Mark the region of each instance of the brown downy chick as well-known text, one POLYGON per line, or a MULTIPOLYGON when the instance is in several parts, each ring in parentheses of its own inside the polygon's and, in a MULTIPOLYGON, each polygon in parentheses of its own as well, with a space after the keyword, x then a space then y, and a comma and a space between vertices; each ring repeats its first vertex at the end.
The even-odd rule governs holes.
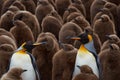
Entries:
POLYGON ((13 22, 12 21, 15 14, 11 11, 8 11, 6 12, 1 16, 0 21, 0 28, 2 28, 8 31, 9 31, 12 26, 13 28, 13 22))
POLYGON ((1 80, 22 80, 21 75, 21 74, 26 71, 28 70, 24 70, 20 68, 15 67, 17 68, 13 68, 11 69, 6 73, 2 76, 1 80))
POLYGON ((100 9, 102 10, 96 14, 93 20, 92 26, 94 24, 97 19, 98 19, 104 14, 108 15, 113 22, 115 21, 113 15, 110 11, 110 10, 106 8, 102 8, 104 9, 100 9))
POLYGON ((94 0, 81 0, 84 6, 85 6, 86 12, 86 19, 90 22, 91 19, 90 14, 90 8, 94 0))
POLYGON ((8 31, 2 28, 0 28, 0 35, 6 35, 10 37, 15 41, 16 41, 13 35, 11 35, 13 34, 8 31))
POLYGON ((82 13, 75 7, 71 5, 69 5, 67 9, 65 11, 63 15, 63 20, 65 24, 67 21, 67 17, 74 12, 77 12, 82 15, 82 13))
POLYGON ((35 40, 36 40, 38 35, 41 31, 38 21, 35 15, 34 15, 28 11, 18 11, 15 15, 13 19, 13 21, 19 20, 23 21, 26 25, 28 25, 32 32, 34 36, 35 40))
POLYGON ((62 18, 65 11, 71 3, 71 0, 55 0, 55 3, 57 11, 62 18))
POLYGON ((89 22, 83 17, 81 16, 79 16, 77 17, 70 22, 73 22, 80 26, 83 31, 84 31, 86 27, 90 26, 89 22))
POLYGON ((41 26, 42 21, 44 17, 50 13, 50 12, 55 10, 53 6, 47 1, 49 0, 39 0, 38 3, 38 4, 35 11, 35 15, 37 18, 41 29, 42 29, 41 26))
POLYGON ((50 32, 55 35, 56 38, 59 39, 59 32, 62 26, 61 22, 56 18, 52 16, 48 15, 50 16, 46 16, 43 20, 41 25, 42 27, 42 32, 50 32))
POLYGON ((95 16, 104 6, 106 2, 105 0, 94 0, 90 8, 91 21, 91 25, 93 22, 93 20, 95 16))
POLYGON ((70 4, 75 7, 82 13, 85 18, 86 16, 86 11, 85 7, 82 2, 81 0, 71 0, 74 1, 70 4))
POLYGON ((58 19, 61 23, 62 25, 63 23, 62 17, 56 12, 58 11, 53 10, 55 11, 51 11, 50 14, 47 14, 54 17, 58 19))
POLYGON ((76 77, 72 80, 99 80, 96 75, 95 75, 90 67, 86 65, 82 65, 84 66, 77 66, 81 69, 80 70, 81 73, 75 76, 76 77))
POLYGON ((117 7, 119 7, 115 4, 110 2, 106 2, 106 5, 105 3, 104 7, 109 9, 109 10, 112 14, 114 18, 115 28, 117 34, 119 37, 119 31, 120 33, 119 29, 120 30, 119 26, 119 22, 117 12, 117 7))
POLYGON ((109 48, 109 45, 115 43, 113 44, 118 44, 120 41, 119 37, 115 34, 110 34, 112 35, 106 35, 106 37, 108 40, 104 42, 101 48, 101 51, 105 50, 109 48))
POLYGON ((59 49, 59 46, 57 40, 53 34, 48 32, 47 33, 43 33, 39 34, 39 35, 36 42, 38 43, 41 42, 45 41, 47 43, 45 45, 41 45, 34 48, 32 52, 33 56, 35 57, 38 68, 40 74, 41 80, 52 80, 52 70, 53 64, 52 63, 52 59, 55 54, 59 49))
POLYGON ((60 50, 57 52, 55 54, 53 58, 52 64, 53 62, 52 75, 52 80, 72 80, 72 75, 74 68, 75 61, 77 52, 77 49, 72 46, 73 45, 67 44, 62 44, 62 46, 61 50, 60 50))
POLYGON ((26 10, 26 9, 25 5, 20 2, 19 0, 15 0, 12 4, 12 6, 16 6, 17 7, 21 10, 26 10))
POLYGON ((68 22, 64 24, 61 29, 59 33, 59 40, 61 43, 68 44, 72 44, 73 46, 74 42, 74 41, 69 39, 69 37, 76 36, 82 32, 82 29, 76 24, 72 22, 68 22))
POLYGON ((120 73, 120 49, 118 45, 114 44, 110 44, 108 49, 101 51, 100 55, 99 55, 102 68, 102 72, 103 80, 120 80, 120 75, 119 77, 120 73))
POLYGON ((79 12, 74 12, 70 14, 66 19, 67 22, 69 22, 76 18, 76 17, 80 16, 85 17, 79 12))
POLYGON ((9 44, 13 46, 14 50, 17 49, 17 46, 15 41, 10 37, 6 35, 0 35, 0 45, 3 44, 9 44))
POLYGON ((14 27, 10 29, 11 34, 12 33, 16 40, 17 46, 17 47, 21 46, 21 44, 27 41, 31 41, 34 42, 35 40, 33 34, 31 30, 23 21, 17 20, 15 21, 14 22, 15 27, 14 25, 14 27))
POLYGON ((14 47, 10 44, 4 43, 6 44, 1 44, 0 47, 0 77, 8 70, 10 58, 11 58, 12 54, 16 49, 14 49, 14 47))
POLYGON ((112 20, 111 21, 109 16, 104 14, 104 15, 101 16, 100 19, 96 20, 94 25, 93 26, 93 31, 98 34, 99 37, 101 42, 103 43, 101 44, 105 43, 103 42, 107 40, 105 36, 105 35, 116 34, 115 27, 115 26, 112 20))
POLYGON ((14 14, 18 13, 16 12, 21 10, 16 6, 13 6, 11 5, 8 9, 8 10, 13 12, 14 14))
POLYGON ((5 2, 3 4, 1 11, 1 15, 3 15, 6 11, 7 13, 7 11, 9 7, 10 6, 11 6, 14 1, 15 3, 15 0, 4 0, 5 2))
POLYGON ((27 12, 28 11, 32 13, 32 14, 36 14, 35 13, 36 6, 33 0, 20 0, 20 1, 25 7, 27 12))

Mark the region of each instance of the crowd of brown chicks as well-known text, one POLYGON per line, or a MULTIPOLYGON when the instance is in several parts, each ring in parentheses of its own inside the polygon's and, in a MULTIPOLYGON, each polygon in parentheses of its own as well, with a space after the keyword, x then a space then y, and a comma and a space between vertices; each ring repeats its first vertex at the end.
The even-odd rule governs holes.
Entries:
MULTIPOLYGON (((20 76, 22 73, 22 69, 16 68, 8 72, 7 71, 7 70, 11 56, 18 47, 23 43, 27 41, 40 42, 44 40, 47 41, 47 44, 43 46, 39 46, 33 49, 32 53, 36 60, 37 65, 39 69, 41 80, 72 80, 71 75, 72 74, 75 62, 75 58, 80 45, 81 43, 77 41, 66 39, 67 36, 76 36, 83 32, 85 30, 86 30, 91 34, 93 35, 94 45, 100 59, 102 70, 102 74, 103 80, 120 80, 120 25, 120 0, 0 0, 0 76, 1 78, 3 74, 6 74, 2 77, 8 77, 8 79, 6 80, 22 80, 20 76), (62 43, 62 46, 59 45, 62 43)), ((83 65, 81 69, 81 73, 74 78, 74 80, 99 80, 93 73, 90 67, 86 65, 83 65)), ((3 79, 1 80, 5 80, 7 79, 3 79)))

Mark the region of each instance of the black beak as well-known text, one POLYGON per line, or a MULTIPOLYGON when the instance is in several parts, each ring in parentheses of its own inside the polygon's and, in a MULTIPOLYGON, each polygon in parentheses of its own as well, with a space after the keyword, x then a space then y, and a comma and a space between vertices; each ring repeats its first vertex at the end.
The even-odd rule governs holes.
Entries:
POLYGON ((80 70, 80 66, 78 65, 77 66, 80 70))
POLYGON ((23 72, 26 72, 28 70, 23 70, 23 72))
POLYGON ((33 45, 35 46, 43 44, 46 44, 48 42, 41 42, 39 43, 34 43, 33 45))

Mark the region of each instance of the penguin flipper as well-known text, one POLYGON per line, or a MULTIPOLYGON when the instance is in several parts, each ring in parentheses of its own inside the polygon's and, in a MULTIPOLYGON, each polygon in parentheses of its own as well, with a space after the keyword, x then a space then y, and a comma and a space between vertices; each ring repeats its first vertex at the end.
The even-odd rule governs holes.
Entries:
POLYGON ((99 58, 97 54, 91 51, 90 51, 93 55, 95 57, 97 66, 99 70, 99 76, 100 80, 101 80, 102 72, 102 70, 99 58))
POLYGON ((27 52, 30 56, 34 70, 35 70, 35 73, 37 77, 37 80, 40 80, 39 71, 37 66, 36 61, 34 57, 31 53, 27 52))

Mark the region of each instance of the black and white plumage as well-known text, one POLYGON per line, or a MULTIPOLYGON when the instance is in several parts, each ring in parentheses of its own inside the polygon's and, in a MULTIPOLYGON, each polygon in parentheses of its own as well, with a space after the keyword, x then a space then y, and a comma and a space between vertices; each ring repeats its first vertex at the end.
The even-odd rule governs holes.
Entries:
POLYGON ((85 32, 81 34, 77 37, 72 37, 71 39, 77 40, 81 40, 79 41, 83 44, 81 44, 77 54, 76 57, 75 65, 73 73, 73 80, 75 76, 80 73, 79 68, 77 66, 87 65, 92 68, 94 74, 99 78, 101 78, 101 71, 100 62, 98 56, 94 47, 94 42, 92 36, 86 32, 85 32))
POLYGON ((10 69, 14 67, 22 67, 20 68, 28 70, 21 75, 23 80, 40 80, 40 78, 38 70, 34 56, 29 52, 36 46, 42 44, 46 43, 45 42, 41 43, 34 43, 34 44, 30 42, 25 43, 27 42, 23 43, 22 46, 19 47, 21 48, 18 48, 14 54, 13 54, 11 58, 9 70, 10 69))

